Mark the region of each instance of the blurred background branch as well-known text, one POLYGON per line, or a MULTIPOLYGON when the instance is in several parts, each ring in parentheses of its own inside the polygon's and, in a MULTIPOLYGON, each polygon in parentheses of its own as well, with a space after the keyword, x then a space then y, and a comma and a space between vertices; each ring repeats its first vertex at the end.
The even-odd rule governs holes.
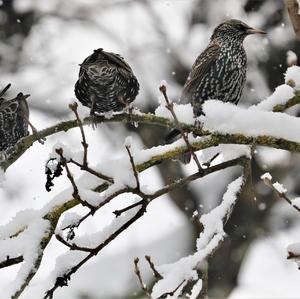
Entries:
POLYGON ((299 4, 297 0, 284 0, 284 2, 288 11, 291 22, 296 35, 298 40, 300 41, 300 21, 299 8, 299 4))

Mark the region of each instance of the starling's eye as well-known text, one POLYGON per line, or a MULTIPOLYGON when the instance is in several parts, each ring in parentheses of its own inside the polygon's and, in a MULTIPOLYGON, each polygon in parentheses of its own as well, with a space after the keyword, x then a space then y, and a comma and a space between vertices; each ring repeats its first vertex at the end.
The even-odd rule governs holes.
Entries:
POLYGON ((242 31, 245 30, 245 26, 241 24, 238 24, 237 26, 238 30, 242 31))

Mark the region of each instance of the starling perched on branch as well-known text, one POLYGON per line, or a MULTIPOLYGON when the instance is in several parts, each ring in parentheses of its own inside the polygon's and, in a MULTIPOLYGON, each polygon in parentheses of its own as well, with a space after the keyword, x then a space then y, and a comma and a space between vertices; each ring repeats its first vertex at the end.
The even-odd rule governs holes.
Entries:
POLYGON ((91 114, 98 113, 102 113, 110 111, 121 111, 136 98, 139 90, 139 84, 131 68, 120 55, 113 53, 104 51, 101 48, 94 51, 93 55, 88 56, 80 66, 79 78, 75 86, 75 92, 76 96, 81 103, 91 109, 91 114))
MULTIPOLYGON (((239 20, 231 19, 219 24, 214 30, 207 48, 198 56, 192 67, 192 69, 185 83, 181 97, 181 103, 190 103, 192 104, 195 117, 202 115, 202 104, 207 100, 212 99, 237 104, 240 99, 246 80, 247 57, 243 46, 243 42, 246 37, 251 34, 265 34, 265 32, 251 27, 239 20)), ((171 131, 167 138, 167 142, 171 142, 180 131, 176 130, 171 131)), ((180 157, 181 161, 187 164, 190 160, 190 154, 186 154, 180 157)))
POLYGON ((19 139, 28 135, 28 126, 29 112, 28 105, 26 99, 30 95, 24 95, 23 93, 19 93, 15 98, 8 100, 2 97, 9 88, 10 84, 9 83, 0 93, 0 151, 5 151, 16 144, 19 139))

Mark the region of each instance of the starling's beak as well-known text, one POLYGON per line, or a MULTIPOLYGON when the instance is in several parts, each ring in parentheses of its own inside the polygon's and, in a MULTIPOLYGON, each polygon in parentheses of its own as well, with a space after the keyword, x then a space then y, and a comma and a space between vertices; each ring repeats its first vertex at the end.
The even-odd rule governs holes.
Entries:
POLYGON ((266 32, 262 30, 254 28, 248 27, 250 28, 246 30, 246 33, 249 34, 266 34, 266 32))

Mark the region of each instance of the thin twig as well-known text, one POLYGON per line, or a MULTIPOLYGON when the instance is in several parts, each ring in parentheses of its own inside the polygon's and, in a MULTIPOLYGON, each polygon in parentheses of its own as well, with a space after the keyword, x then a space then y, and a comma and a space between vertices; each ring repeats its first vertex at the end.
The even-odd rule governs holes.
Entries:
MULTIPOLYGON (((167 193, 172 190, 185 185, 192 181, 209 174, 222 169, 233 166, 240 165, 244 166, 246 162, 245 161, 245 157, 240 157, 209 167, 211 168, 204 169, 202 173, 197 172, 192 175, 172 183, 149 195, 143 195, 148 196, 148 200, 143 203, 141 207, 133 217, 131 218, 120 227, 105 240, 91 251, 89 254, 76 265, 71 268, 63 277, 57 277, 58 281, 46 294, 47 296, 49 292, 53 294, 54 291, 59 287, 61 287, 60 283, 62 278, 65 282, 66 281, 70 280, 72 275, 79 269, 88 261, 97 254, 105 247, 130 226, 143 216, 146 211, 147 206, 156 198, 167 193)), ((105 202, 108 202, 117 195, 127 192, 135 192, 138 194, 137 190, 125 188, 117 191, 112 195, 106 198, 105 202)), ((175 290, 169 293, 175 293, 179 286, 175 290)), ((44 298, 50 298, 49 296, 44 298)))
POLYGON ((83 161, 83 166, 86 167, 87 167, 88 163, 87 159, 88 155, 88 144, 86 140, 85 132, 84 131, 82 122, 80 118, 77 110, 78 106, 77 102, 75 102, 71 104, 70 103, 69 108, 74 112, 77 122, 77 123, 81 133, 82 141, 81 143, 83 147, 84 152, 83 161))
POLYGON ((56 148, 56 153, 60 156, 62 165, 65 167, 67 174, 67 176, 73 188, 73 191, 72 196, 76 199, 84 206, 86 206, 93 210, 96 208, 87 202, 81 199, 78 188, 76 184, 73 176, 68 166, 67 160, 66 159, 63 155, 63 150, 62 148, 58 148, 57 150, 56 148))
POLYGON ((156 269, 154 264, 151 259, 151 256, 147 255, 145 255, 145 258, 147 262, 148 262, 151 269, 152 270, 155 277, 156 278, 159 280, 164 278, 163 277, 156 269))
POLYGON ((139 281, 141 287, 146 296, 151 299, 152 298, 150 293, 146 285, 143 281, 142 276, 141 278, 141 273, 138 265, 139 261, 139 258, 135 258, 134 260, 135 270, 136 271, 134 271, 139 281))
POLYGON ((145 199, 143 199, 139 201, 126 207, 125 208, 113 211, 113 214, 117 215, 115 216, 117 217, 121 216, 123 213, 136 207, 142 205, 146 203, 145 199))
POLYGON ((87 252, 92 252, 93 250, 93 248, 82 247, 77 245, 78 244, 72 243, 70 243, 66 241, 63 237, 58 234, 55 235, 55 236, 57 240, 69 248, 71 249, 69 250, 75 250, 87 252))
POLYGON ((264 177, 263 180, 264 183, 273 190, 274 190, 278 197, 283 199, 296 210, 299 212, 300 212, 300 208, 296 205, 292 203, 294 202, 284 193, 286 192, 281 192, 278 190, 277 189, 272 182, 272 180, 267 177, 264 177))
POLYGON ((210 167, 211 163, 220 155, 220 153, 216 153, 214 156, 204 163, 203 164, 204 166, 209 167, 210 167))
POLYGON ((7 84, 5 88, 0 92, 0 97, 2 97, 11 86, 11 83, 7 84))
POLYGON ((167 298, 169 296, 174 296, 175 292, 186 282, 185 278, 173 291, 167 292, 161 295, 158 299, 167 298))
POLYGON ((128 155, 130 159, 130 161, 134 175, 136 182, 136 189, 139 190, 140 190, 140 185, 139 178, 135 163, 134 164, 134 160, 130 150, 130 146, 126 145, 125 147, 127 151, 128 155))
POLYGON ((174 105, 172 101, 168 98, 166 85, 161 85, 160 88, 160 90, 163 95, 166 102, 166 107, 170 112, 171 113, 177 128, 178 128, 183 139, 186 144, 188 149, 192 156, 198 168, 199 172, 202 172, 203 170, 196 154, 188 139, 188 137, 186 133, 184 131, 180 123, 174 110, 174 105))
POLYGON ((113 178, 110 177, 103 174, 99 172, 94 170, 87 165, 82 164, 78 162, 71 158, 70 161, 70 163, 72 163, 77 166, 80 167, 81 170, 84 170, 95 176, 99 178, 107 181, 111 183, 114 183, 113 178))

